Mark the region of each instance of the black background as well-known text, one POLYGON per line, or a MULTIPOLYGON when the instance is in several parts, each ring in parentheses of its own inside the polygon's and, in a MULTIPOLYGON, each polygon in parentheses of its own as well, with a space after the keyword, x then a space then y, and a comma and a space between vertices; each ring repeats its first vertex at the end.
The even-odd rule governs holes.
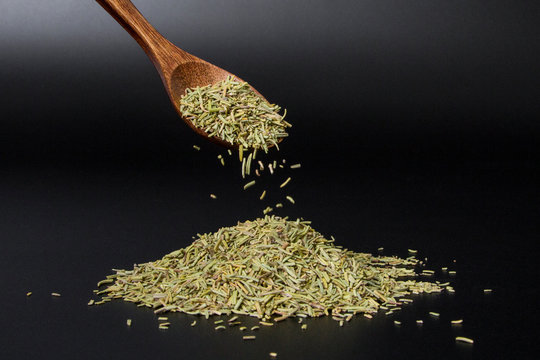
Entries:
MULTIPOLYGON (((0 357, 82 359, 115 358, 265 359, 270 351, 279 352, 279 359, 532 358, 535 307, 538 298, 534 244, 539 236, 538 152, 540 103, 540 5, 534 1, 354 1, 174 0, 133 1, 150 22, 176 45, 247 80, 270 100, 287 108, 293 127, 276 158, 303 163, 286 189, 298 202, 277 213, 312 220, 314 228, 353 250, 371 252, 384 245, 386 254, 405 256, 408 248, 419 249, 421 257, 429 257, 429 268, 456 268, 455 295, 420 296, 397 317, 356 318, 341 329, 331 319, 313 319, 304 333, 294 321, 261 330, 255 342, 243 343, 238 332, 215 333, 212 320, 190 328, 193 317, 175 314, 169 331, 158 331, 154 314, 119 301, 95 308, 85 306, 95 286, 110 270, 160 258, 166 253, 189 244, 192 236, 259 216, 263 208, 283 199, 284 194, 269 190, 268 204, 256 200, 263 186, 243 191, 237 163, 225 156, 229 166, 221 169, 215 156, 224 151, 196 136, 176 115, 151 64, 135 42, 98 4, 92 1, 1 0, 0 7, 0 282, 2 291, 0 357), (474 347, 454 343, 455 335, 475 338, 474 347), (450 328, 449 319, 464 318, 464 326, 450 328), (441 311, 440 321, 428 318, 427 311, 441 311), (418 318, 424 319, 423 329, 413 325, 418 318), (493 295, 483 295, 483 288, 494 288, 493 295), (63 294, 62 298, 50 298, 53 290, 63 294), (126 318, 133 318, 132 328, 125 327, 126 318), (393 319, 403 320, 400 328, 393 326, 393 319), (192 150, 193 143, 202 146, 200 153, 192 150)), ((266 189, 275 189, 286 175, 284 171, 265 182, 266 189)))

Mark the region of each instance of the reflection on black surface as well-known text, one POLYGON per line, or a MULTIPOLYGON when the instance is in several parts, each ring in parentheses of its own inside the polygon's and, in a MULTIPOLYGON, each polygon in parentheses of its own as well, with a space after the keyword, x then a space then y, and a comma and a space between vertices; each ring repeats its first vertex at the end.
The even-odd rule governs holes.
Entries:
MULTIPOLYGON (((321 163, 319 167, 303 166, 296 183, 310 183, 294 189, 297 204, 282 211, 294 217, 301 214, 325 235, 335 235, 337 243, 357 251, 375 252, 382 245, 385 253, 406 257, 408 248, 419 249, 418 258, 428 257, 428 268, 438 271, 434 280, 451 281, 457 292, 414 296, 415 301, 391 318, 381 314, 370 320, 359 315, 341 329, 333 319, 307 319, 308 329, 302 332, 294 319, 260 331, 255 342, 242 341, 238 329, 216 333, 212 323, 199 318, 197 327, 190 327, 193 317, 179 314, 171 315, 172 325, 168 332, 158 331, 154 312, 119 301, 96 307, 86 306, 96 282, 113 268, 131 267, 133 263, 149 261, 190 243, 192 235, 258 216, 261 206, 243 191, 234 176, 211 178, 205 169, 220 169, 213 154, 200 152, 201 158, 208 158, 208 167, 201 168, 137 172, 83 169, 78 172, 50 169, 10 170, 1 181, 3 250, 0 255, 3 272, 14 275, 3 278, 5 296, 10 299, 4 306, 3 323, 11 324, 4 337, 9 345, 3 351, 26 359, 48 351, 66 359, 82 349, 91 349, 85 358, 116 356, 120 358, 180 355, 198 359, 220 357, 246 359, 264 357, 271 351, 279 352, 281 358, 357 358, 363 356, 390 358, 405 354, 414 358, 492 356, 518 350, 503 340, 510 336, 516 345, 527 339, 514 337, 531 306, 532 291, 524 278, 515 279, 509 271, 516 263, 507 253, 511 250, 526 257, 524 245, 534 235, 534 227, 529 219, 536 211, 529 200, 538 194, 535 185, 528 182, 524 172, 507 175, 506 170, 481 169, 440 172, 440 168, 426 166, 420 170, 386 169, 364 169, 362 177, 332 176, 333 188, 321 179, 319 169, 325 167, 334 173, 341 164, 321 163), (208 188, 222 186, 230 194, 214 201, 208 197, 208 188), (454 336, 467 336, 476 340, 473 346, 454 343, 454 336), (454 277, 441 273, 441 266, 458 271, 454 277), (463 326, 451 326, 450 320, 464 318, 463 326), (51 291, 62 292, 62 298, 50 298, 51 291), (429 311, 440 312, 439 320, 428 316, 429 311), (134 319, 131 329, 125 326, 126 318, 134 319), (484 294, 483 288, 494 288, 493 294, 484 294), (416 319, 424 319, 423 327, 416 326, 416 319), (399 328, 394 325, 395 318, 403 322, 399 328), (26 291, 33 291, 32 298, 25 297, 26 291), (508 311, 509 302, 516 311, 508 311), (222 184, 229 177, 232 183, 222 184)), ((519 264, 519 272, 527 273, 528 262, 519 264)))

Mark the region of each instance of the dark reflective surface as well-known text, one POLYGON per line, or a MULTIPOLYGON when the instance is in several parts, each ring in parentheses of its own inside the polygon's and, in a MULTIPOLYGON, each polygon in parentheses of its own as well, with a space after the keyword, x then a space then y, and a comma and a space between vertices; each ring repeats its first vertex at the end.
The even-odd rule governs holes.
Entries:
MULTIPOLYGON (((135 2, 152 23, 179 46, 248 80, 269 99, 286 107, 294 127, 277 158, 302 163, 302 168, 261 180, 255 187, 243 192, 238 165, 222 168, 215 157, 223 150, 203 141, 178 119, 149 60, 123 30, 94 2, 60 3, 4 1, 0 15, 0 80, 2 84, 0 132, 0 262, 2 291, 0 356, 7 359, 52 358, 117 358, 266 359, 270 350, 279 353, 278 359, 390 359, 531 358, 532 330, 537 293, 530 276, 537 273, 532 247, 539 234, 538 121, 538 24, 535 19, 539 6, 522 2, 475 2, 449 3, 425 1, 405 4, 389 1, 365 2, 247 2, 187 1, 180 3, 162 0, 151 3, 135 2), (418 249, 433 270, 448 266, 458 272, 451 280, 457 293, 415 297, 416 301, 392 317, 356 318, 341 329, 332 319, 309 319, 306 332, 293 320, 260 331, 255 342, 242 341, 239 331, 214 332, 213 320, 189 327, 194 317, 175 314, 169 331, 158 331, 154 313, 120 301, 97 307, 85 306, 97 282, 113 269, 152 260, 190 243, 191 236, 260 216, 263 208, 282 200, 276 188, 290 174, 294 180, 285 188, 298 202, 277 213, 312 220, 314 228, 352 250, 371 252, 384 245, 385 253, 405 256, 408 248, 418 249), (454 343, 455 335, 475 338, 474 346, 454 343), (266 204, 257 199, 263 188, 269 189, 266 204), (464 325, 450 327, 450 319, 464 318, 464 325), (440 320, 428 316, 428 311, 441 312, 440 320), (126 318, 134 319, 132 328, 125 327, 126 318), (201 152, 192 151, 193 143, 202 146, 201 152), (494 288, 493 294, 484 295, 483 288, 494 288), (62 298, 51 298, 52 291, 61 292, 62 298), (415 324, 416 318, 425 320, 421 328, 415 324), (208 26, 194 30, 203 21, 208 26)), ((449 277, 438 271, 435 279, 443 281, 449 277)))

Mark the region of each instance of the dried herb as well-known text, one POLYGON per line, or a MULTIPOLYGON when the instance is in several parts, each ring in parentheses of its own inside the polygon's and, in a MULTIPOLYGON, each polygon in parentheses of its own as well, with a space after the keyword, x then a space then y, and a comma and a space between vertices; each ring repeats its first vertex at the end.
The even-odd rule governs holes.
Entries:
POLYGON ((463 342, 471 344, 475 343, 474 342, 472 339, 465 337, 457 337, 454 339, 458 342, 463 342))
POLYGON ((203 87, 188 88, 180 101, 180 110, 183 116, 192 122, 194 126, 203 130, 211 137, 216 137, 233 145, 240 145, 245 149, 251 148, 268 150, 269 146, 276 146, 281 139, 287 136, 286 129, 292 125, 284 120, 285 114, 279 115, 281 109, 278 105, 270 104, 259 95, 255 93, 248 83, 239 81, 230 75, 223 81, 203 87))
POLYGON ((281 188, 285 187, 291 180, 291 177, 289 177, 280 185, 280 189, 281 188))
POLYGON ((245 190, 254 185, 255 185, 256 181, 254 180, 252 181, 251 181, 245 184, 243 188, 245 189, 243 190, 245 190))
POLYGON ((239 223, 235 226, 223 228, 214 233, 203 234, 189 246, 173 252, 156 261, 137 265, 131 270, 115 270, 115 274, 107 276, 114 283, 102 283, 106 287, 96 293, 103 296, 102 302, 118 298, 154 309, 155 314, 169 311, 206 315, 237 314, 257 317, 266 322, 271 318, 301 316, 317 317, 324 315, 333 315, 340 319, 360 313, 374 313, 383 305, 394 306, 394 312, 401 304, 398 299, 414 292, 438 292, 442 289, 435 283, 415 281, 412 277, 415 273, 412 267, 419 262, 413 257, 404 259, 354 252, 335 245, 333 239, 327 239, 310 226, 310 222, 301 220, 291 221, 281 217, 267 215, 263 218, 239 223))

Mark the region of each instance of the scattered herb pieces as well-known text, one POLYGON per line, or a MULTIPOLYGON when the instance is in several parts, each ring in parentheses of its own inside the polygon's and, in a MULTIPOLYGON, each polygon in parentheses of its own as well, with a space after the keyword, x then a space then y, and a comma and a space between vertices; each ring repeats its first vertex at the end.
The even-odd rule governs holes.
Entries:
POLYGON ((463 342, 471 344, 475 343, 474 342, 472 339, 465 337, 457 337, 454 339, 458 342, 463 342))
POLYGON ((291 177, 289 177, 280 185, 280 189, 281 188, 285 187, 291 180, 291 177))
POLYGON ((245 184, 243 188, 245 190, 254 185, 255 185, 256 181, 254 180, 252 181, 251 181, 245 184))

